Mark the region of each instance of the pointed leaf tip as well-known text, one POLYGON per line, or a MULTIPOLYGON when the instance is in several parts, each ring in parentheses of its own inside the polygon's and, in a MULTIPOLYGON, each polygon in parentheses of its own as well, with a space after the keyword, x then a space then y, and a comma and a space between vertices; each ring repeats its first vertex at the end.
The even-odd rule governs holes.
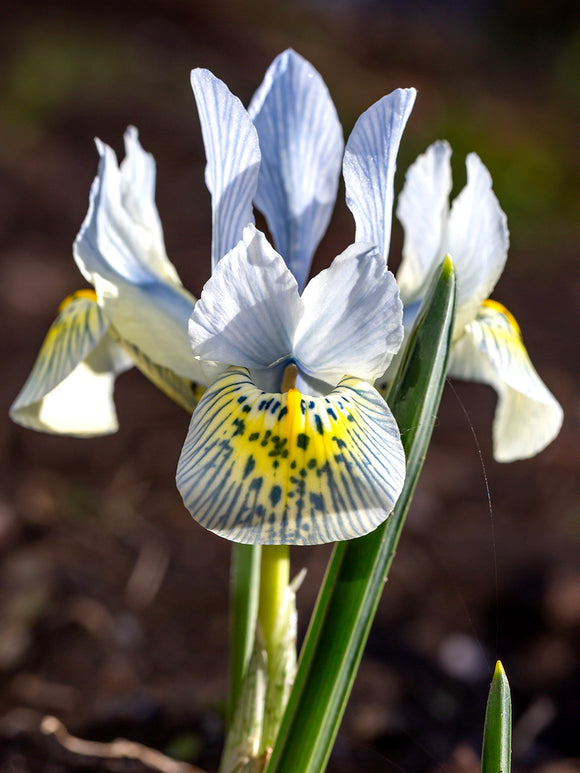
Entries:
POLYGON ((441 277, 449 277, 455 274, 455 269, 453 261, 450 255, 448 253, 442 261, 441 270, 441 277))
POLYGON ((495 668, 488 699, 485 718, 482 753, 481 769, 482 773, 510 773, 511 767, 511 743, 512 721, 511 697, 508 679, 501 662, 498 660, 495 668))

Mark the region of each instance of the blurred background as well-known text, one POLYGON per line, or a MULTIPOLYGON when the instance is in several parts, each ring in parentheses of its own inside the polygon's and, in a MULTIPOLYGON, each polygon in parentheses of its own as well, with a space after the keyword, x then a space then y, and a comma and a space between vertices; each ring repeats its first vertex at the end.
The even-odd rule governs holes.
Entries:
MULTIPOLYGON (((117 381, 120 432, 108 438, 81 440, 31 433, 8 422, 8 407, 23 384, 61 299, 85 284, 72 260, 71 245, 86 212, 97 159, 92 137, 99 136, 121 153, 124 128, 133 123, 158 163, 158 201, 169 254, 187 287, 198 294, 209 276, 210 200, 202 179, 205 160, 189 77, 191 67, 208 66, 247 104, 272 58, 290 45, 316 65, 331 91, 347 137, 359 113, 394 87, 414 85, 420 92, 400 150, 396 187, 399 191, 407 165, 435 139, 448 138, 454 149, 455 191, 465 183, 465 153, 475 149, 492 173, 496 193, 509 219, 512 245, 507 267, 494 293, 517 317, 535 366, 566 411, 559 438, 533 461, 496 465, 491 455, 491 425, 496 395, 486 387, 460 383, 446 387, 429 455, 329 768, 330 773, 396 771, 476 771, 486 696, 495 659, 501 657, 510 678, 514 702, 514 764, 516 771, 579 771, 580 671, 580 392, 579 388, 580 236, 580 31, 578 7, 574 0, 363 1, 145 0, 115 4, 3 0, 0 29, 0 312, 2 320, 0 535, 0 771, 114 770, 67 754, 37 732, 42 716, 54 713, 73 732, 90 739, 132 738, 215 771, 222 738, 227 656, 228 544, 197 526, 184 509, 173 480, 189 417, 133 370, 117 381)), ((294 569, 309 568, 298 598, 302 635, 330 552, 328 547, 293 550, 294 569)), ((340 189, 334 219, 315 260, 316 272, 353 239, 354 228, 340 189)), ((395 222, 390 267, 398 266, 403 233, 395 222)))

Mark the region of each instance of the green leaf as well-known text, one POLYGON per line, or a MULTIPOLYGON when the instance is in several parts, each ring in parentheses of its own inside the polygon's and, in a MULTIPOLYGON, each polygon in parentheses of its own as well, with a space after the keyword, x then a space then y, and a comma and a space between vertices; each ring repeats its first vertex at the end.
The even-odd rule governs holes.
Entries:
POLYGON ((511 700, 510 689, 506 674, 500 661, 498 661, 495 670, 490 688, 485 717, 481 767, 482 773, 510 773, 511 765, 511 700))
POLYGON ((392 513, 383 525, 365 537, 337 544, 333 553, 304 644, 294 686, 267 772, 272 773, 322 773, 327 763, 398 541, 414 488, 426 453, 444 384, 454 316, 455 276, 451 260, 446 258, 432 285, 422 306, 389 396, 389 403, 399 425, 407 458, 407 476, 402 493, 392 513))
POLYGON ((261 546, 232 543, 230 582, 230 686, 228 705, 228 715, 231 720, 237 704, 248 662, 253 651, 258 610, 260 577, 261 546))

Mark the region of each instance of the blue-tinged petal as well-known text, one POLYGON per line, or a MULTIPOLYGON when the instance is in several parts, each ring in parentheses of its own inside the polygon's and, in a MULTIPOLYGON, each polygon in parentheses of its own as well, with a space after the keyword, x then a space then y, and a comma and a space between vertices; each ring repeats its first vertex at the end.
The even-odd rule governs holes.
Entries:
MULTIPOLYGON (((204 390, 203 386, 183 377, 179 376, 173 371, 154 362, 139 348, 121 337, 112 326, 109 330, 110 336, 123 350, 129 357, 137 368, 159 389, 171 399, 190 413, 194 410, 204 390)), ((212 374, 208 374, 207 383, 213 380, 212 374)))
POLYGON ((79 436, 90 436, 112 433, 118 429, 116 414, 112 396, 115 376, 133 364, 108 334, 109 323, 97 303, 93 293, 81 291, 63 303, 60 313, 48 332, 28 380, 13 404, 10 413, 12 419, 23 426, 41 431, 79 436))
POLYGON ((285 259, 301 290, 308 275, 313 255, 328 225, 335 202, 344 145, 342 131, 334 105, 324 82, 312 65, 292 50, 286 50, 273 61, 251 102, 248 111, 258 132, 262 159, 255 204, 265 216, 277 249, 285 259))
POLYGON ((490 174, 477 155, 473 153, 466 158, 467 174, 467 183, 453 203, 449 217, 447 241, 444 249, 451 257, 455 265, 457 278, 457 294, 455 336, 460 335, 465 325, 475 318, 484 300, 488 298, 504 268, 509 244, 509 235, 506 216, 492 190, 492 180, 490 174))
POLYGON ((194 69, 191 74, 191 81, 199 113, 207 161, 205 176, 207 186, 212 196, 212 270, 221 258, 241 240, 244 227, 254 221, 252 202, 256 191, 260 162, 260 151, 257 132, 240 100, 232 94, 224 83, 206 69, 194 69))
POLYGON ((390 361, 399 348, 403 339, 402 313, 403 309, 395 277, 387 269, 383 258, 374 245, 355 243, 335 259, 329 268, 321 272, 309 282, 302 295, 304 314, 298 325, 295 339, 294 354, 302 369, 309 374, 334 386, 346 375, 352 375, 372 382, 384 373, 390 361))
POLYGON ((403 259, 397 274, 397 280, 405 305, 412 302, 424 294, 431 272, 439 265, 445 254, 449 200, 452 184, 450 159, 452 152, 448 142, 439 141, 432 144, 407 170, 404 186, 398 199, 397 216, 404 229, 403 259))
POLYGON ((134 282, 164 280, 180 284, 176 271, 168 259, 165 250, 160 222, 154 200, 155 164, 153 157, 144 151, 139 142, 135 128, 129 128, 125 134, 126 158, 119 168, 114 151, 107 144, 95 140, 100 157, 98 174, 92 185, 90 208, 77 239, 79 248, 75 255, 77 265, 87 280, 92 282, 92 274, 98 273, 104 276, 115 275, 134 282))
MULTIPOLYGON (((120 165, 120 180, 119 184, 121 200, 120 214, 125 211, 132 225, 127 229, 137 243, 132 250, 132 257, 142 261, 158 276, 176 285, 181 285, 181 281, 174 266, 169 260, 166 253, 162 227, 155 201, 156 167, 152 154, 145 152, 138 139, 138 130, 134 127, 129 127, 124 135, 125 157, 120 165)), ((114 175, 111 180, 113 184, 114 175)))
POLYGON ((396 166, 396 158, 402 134, 416 98, 416 89, 410 88, 396 90, 381 99, 360 116, 347 142, 343 165, 343 172, 346 188, 346 202, 354 217, 356 226, 355 241, 376 244, 386 263, 389 252, 394 194, 393 183, 396 166))
POLYGON ((472 380, 488 384, 495 388, 499 398, 493 424, 494 458, 502 463, 530 457, 540 452, 558 435, 564 415, 559 404, 544 384, 533 367, 522 341, 520 330, 514 318, 502 305, 488 300, 482 307, 477 317, 466 326, 464 334, 452 345, 449 371, 451 375, 467 380, 472 380))
POLYGON ((130 156, 126 165, 119 169, 113 149, 101 143, 96 143, 101 155, 98 174, 92 186, 89 209, 73 248, 75 259, 82 273, 95 288, 101 306, 122 337, 142 350, 150 359, 184 377, 199 381, 202 377, 191 353, 186 327, 196 299, 171 278, 174 274, 164 252, 158 252, 160 234, 154 217, 150 224, 146 217, 155 209, 152 197, 152 159, 140 149, 135 136, 130 133, 126 138, 130 156))
POLYGON ((296 281, 281 257, 269 244, 263 234, 252 225, 244 230, 244 240, 220 260, 204 288, 190 320, 189 331, 193 353, 201 359, 261 369, 270 366, 291 353, 294 333, 303 310, 296 281))
POLYGON ((177 470, 177 484, 186 506, 197 521, 219 535, 238 542, 260 544, 316 544, 348 539, 370 532, 388 516, 401 491, 405 473, 405 460, 397 425, 385 402, 369 383, 350 377, 343 379, 337 388, 324 397, 308 397, 293 389, 281 394, 263 392, 254 385, 245 369, 230 368, 207 390, 193 416, 177 470))

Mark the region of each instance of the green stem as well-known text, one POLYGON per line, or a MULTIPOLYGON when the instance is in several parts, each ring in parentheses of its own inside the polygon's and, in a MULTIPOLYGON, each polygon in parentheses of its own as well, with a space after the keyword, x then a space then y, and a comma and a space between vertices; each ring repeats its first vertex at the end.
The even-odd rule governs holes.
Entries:
POLYGON ((262 550, 262 555, 260 575, 260 585, 258 617, 264 638, 268 655, 272 654, 273 644, 272 640, 278 611, 282 606, 285 590, 289 584, 290 574, 290 558, 289 545, 263 545, 262 550))
POLYGON ((244 676, 253 649, 258 607, 260 568, 260 546, 232 543, 231 574, 230 666, 230 689, 228 705, 228 719, 231 721, 239 697, 244 676))

